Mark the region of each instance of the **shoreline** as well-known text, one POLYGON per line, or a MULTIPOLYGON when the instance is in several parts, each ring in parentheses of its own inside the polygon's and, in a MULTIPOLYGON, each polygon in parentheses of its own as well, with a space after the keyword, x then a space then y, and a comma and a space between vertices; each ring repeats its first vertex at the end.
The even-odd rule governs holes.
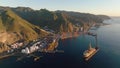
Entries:
POLYGON ((15 54, 13 53, 14 54, 9 54, 2 56, 0 56, 0 59, 8 58, 9 57, 15 54))

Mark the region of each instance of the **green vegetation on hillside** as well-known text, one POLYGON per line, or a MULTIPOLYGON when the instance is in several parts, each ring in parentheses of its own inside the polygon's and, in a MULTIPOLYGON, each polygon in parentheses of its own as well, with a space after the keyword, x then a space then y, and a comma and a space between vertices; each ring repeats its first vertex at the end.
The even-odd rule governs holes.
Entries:
MULTIPOLYGON (((53 30, 57 33, 57 32, 66 31, 72 31, 68 29, 72 27, 69 27, 69 23, 70 24, 73 26, 77 26, 75 25, 79 26, 83 26, 87 24, 86 23, 89 25, 92 23, 102 23, 104 19, 109 19, 109 17, 104 15, 95 15, 87 13, 72 12, 64 11, 50 11, 46 9, 34 10, 29 8, 21 7, 20 9, 20 7, 16 8, 11 8, 14 12, 24 19, 28 21, 33 24, 43 28, 43 27, 47 26, 49 28, 53 30), (62 26, 64 30, 61 30, 62 26), (25 10, 26 8, 26 12, 25 10)), ((85 27, 87 27, 86 25, 85 27)))
MULTIPOLYGON (((44 30, 44 33, 43 30, 42 32, 40 28, 36 26, 31 24, 25 20, 21 18, 12 11, 13 10, 8 9, 2 12, 1 13, 0 17, 1 31, 3 31, 1 34, 5 33, 8 37, 6 37, 10 39, 8 40, 7 38, 6 42, 11 43, 12 43, 20 39, 24 39, 24 40, 28 41, 36 39, 41 36, 44 36, 45 34, 46 33, 47 34, 44 30)), ((5 39, 4 37, 3 39, 5 39)))
POLYGON ((19 7, 15 8, 7 7, 0 7, 0 12, 2 12, 0 18, 0 30, 6 30, 8 32, 14 32, 18 37, 23 38, 27 40, 31 40, 37 38, 39 36, 44 36, 41 34, 45 34, 45 32, 42 32, 40 28, 43 28, 47 26, 50 29, 54 30, 56 34, 57 33, 68 32, 72 32, 81 27, 84 27, 84 29, 88 29, 92 24, 97 23, 102 23, 104 19, 109 19, 109 17, 104 15, 95 15, 87 13, 74 12, 64 11, 50 11, 46 9, 34 10, 28 7, 19 7), (11 10, 3 12, 3 10, 7 10, 5 9, 11 9, 11 10), (32 25, 33 24, 35 25, 32 25), (39 34, 41 35, 38 35, 39 34))

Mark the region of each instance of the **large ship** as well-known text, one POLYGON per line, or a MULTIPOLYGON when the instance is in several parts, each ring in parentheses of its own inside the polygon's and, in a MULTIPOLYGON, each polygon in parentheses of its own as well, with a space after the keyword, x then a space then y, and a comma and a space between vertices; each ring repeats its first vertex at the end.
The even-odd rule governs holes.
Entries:
POLYGON ((98 47, 92 48, 91 44, 90 42, 88 50, 85 50, 83 54, 83 56, 86 61, 90 59, 99 49, 98 47))
MULTIPOLYGON (((96 43, 96 47, 93 48, 91 45, 91 43, 89 44, 89 48, 88 49, 84 51, 83 56, 86 61, 90 59, 97 51, 99 51, 98 45, 97 42, 97 34, 93 37, 95 37, 96 43)), ((92 36, 93 36, 93 35, 92 34, 92 36)))

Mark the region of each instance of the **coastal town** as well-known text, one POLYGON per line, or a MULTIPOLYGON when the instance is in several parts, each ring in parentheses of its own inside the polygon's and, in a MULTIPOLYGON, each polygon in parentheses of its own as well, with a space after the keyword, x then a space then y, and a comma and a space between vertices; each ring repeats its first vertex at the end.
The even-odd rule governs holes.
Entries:
MULTIPOLYGON (((50 30, 48 31, 52 33, 46 37, 42 38, 39 38, 32 41, 26 43, 26 42, 23 41, 25 40, 20 40, 15 42, 10 45, 8 45, 10 49, 6 51, 5 51, 2 53, 0 53, 0 57, 1 59, 5 57, 6 57, 20 53, 22 54, 26 54, 27 55, 37 51, 41 52, 54 53, 55 53, 55 49, 57 48, 59 39, 65 39, 65 35, 61 34, 63 35, 58 34, 54 34, 54 32, 52 30, 48 29, 45 30, 50 30)), ((72 33, 71 35, 67 35, 70 33, 66 33, 66 38, 69 38, 73 36, 77 36, 73 33, 78 33, 76 32, 72 33)), ((83 30, 81 27, 81 32, 83 30)), ((76 35, 79 36, 79 34, 76 35)), ((62 50, 61 52, 63 52, 62 50)))
POLYGON ((2 53, 0 53, 0 59, 11 56, 16 54, 20 54, 29 55, 35 52, 41 52, 39 53, 43 52, 48 53, 52 53, 59 52, 64 53, 64 51, 60 50, 62 51, 57 50, 58 45, 59 43, 58 44, 59 39, 64 39, 76 37, 80 36, 82 34, 86 34, 94 36, 97 34, 94 34, 88 31, 90 28, 90 27, 85 30, 84 29, 82 26, 78 31, 72 32, 67 32, 60 35, 61 34, 54 34, 54 31, 50 29, 45 29, 48 30, 51 34, 46 37, 42 38, 39 38, 29 42, 27 43, 23 41, 25 40, 21 40, 17 41, 14 43, 10 45, 9 44, 10 49, 2 53))
POLYGON ((57 47, 59 38, 58 36, 54 36, 52 35, 47 37, 41 39, 41 38, 34 40, 28 43, 26 43, 22 40, 20 40, 10 45, 9 44, 10 49, 2 53, 0 53, 0 59, 13 55, 20 53, 18 54, 24 54, 28 55, 32 53, 37 51, 42 52, 50 52, 55 51, 53 50, 57 47))

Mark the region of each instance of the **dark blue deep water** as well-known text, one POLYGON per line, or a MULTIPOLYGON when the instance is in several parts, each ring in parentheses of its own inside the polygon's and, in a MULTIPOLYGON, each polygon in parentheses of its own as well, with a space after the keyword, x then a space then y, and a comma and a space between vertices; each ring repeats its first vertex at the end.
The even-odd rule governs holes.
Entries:
POLYGON ((33 57, 27 57, 19 61, 16 61, 17 56, 13 56, 5 59, 0 60, 0 68, 32 68, 120 68, 120 18, 114 18, 111 20, 105 21, 105 23, 109 23, 109 25, 100 26, 99 28, 92 28, 96 30, 90 30, 97 33, 98 35, 98 42, 100 49, 89 61, 85 62, 82 57, 84 50, 85 50, 88 48, 88 44, 91 42, 93 47, 94 45, 95 47, 95 38, 91 36, 88 36, 82 35, 76 38, 68 39, 64 40, 60 40, 59 43, 58 49, 60 50, 64 50, 64 53, 57 53, 53 54, 43 53, 36 53, 36 55, 41 56, 40 60, 36 61, 33 61, 33 57))

